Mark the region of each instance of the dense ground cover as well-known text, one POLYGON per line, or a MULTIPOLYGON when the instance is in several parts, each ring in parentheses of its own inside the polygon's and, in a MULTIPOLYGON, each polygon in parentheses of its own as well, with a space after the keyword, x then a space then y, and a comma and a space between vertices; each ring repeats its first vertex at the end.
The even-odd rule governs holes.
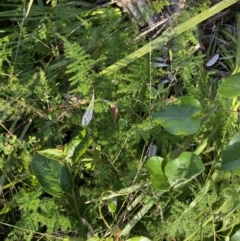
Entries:
POLYGON ((27 1, 9 0, 0 4, 2 10, 0 14, 0 79, 0 119, 0 171, 1 198, 0 207, 0 240, 7 240, 201 240, 239 240, 240 166, 239 102, 240 90, 239 86, 240 40, 238 33, 240 22, 239 6, 233 1, 188 3, 177 12, 166 15, 172 9, 170 5, 159 0, 153 1, 149 7, 157 12, 162 24, 148 32, 146 16, 133 20, 116 4, 106 1, 27 1))

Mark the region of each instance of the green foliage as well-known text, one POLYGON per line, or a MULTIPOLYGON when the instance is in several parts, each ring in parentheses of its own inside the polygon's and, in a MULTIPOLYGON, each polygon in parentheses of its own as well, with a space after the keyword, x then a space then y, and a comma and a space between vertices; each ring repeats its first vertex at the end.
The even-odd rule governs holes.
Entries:
POLYGON ((154 156, 154 157, 149 158, 147 161, 146 166, 149 170, 150 177, 153 187, 157 188, 161 190, 167 190, 170 186, 165 175, 164 176, 163 166, 164 162, 163 158, 154 156))
POLYGON ((231 76, 219 86, 219 93, 224 96, 229 98, 233 98, 239 96, 240 92, 239 91, 239 87, 238 83, 239 79, 239 75, 240 73, 237 73, 231 76))
MULTIPOLYGON (((90 2, 54 1, 36 1, 31 5, 17 1, 8 1, 0 15, 0 22, 3 26, 0 38, 0 115, 1 136, 0 140, 1 196, 1 240, 49 240, 71 238, 78 240, 87 240, 87 232, 94 236, 92 240, 166 240, 174 238, 178 240, 211 240, 230 237, 235 238, 239 229, 239 177, 233 174, 239 174, 238 148, 238 140, 226 147, 238 129, 237 112, 239 107, 238 92, 235 85, 236 74, 223 81, 218 90, 217 79, 203 67, 203 52, 195 47, 200 39, 198 29, 184 31, 197 24, 190 18, 208 5, 205 1, 198 7, 183 12, 183 19, 191 19, 174 28, 178 33, 165 31, 165 38, 147 44, 146 40, 134 41, 139 29, 115 6, 100 7, 90 2), (81 126, 82 118, 90 103, 93 91, 95 95, 93 117, 85 128, 81 126), (166 60, 167 65, 163 68, 155 68, 155 58, 160 56, 166 60), (147 149, 153 144, 158 147, 156 155, 148 159, 147 149), (112 65, 118 71, 111 73, 107 67, 112 65), (148 54, 140 58, 139 49, 148 54), (28 17, 22 14, 30 7, 28 17), (168 83, 161 82, 170 79, 168 83)), ((154 1, 154 6, 158 11, 165 6, 162 1, 154 1)))
POLYGON ((64 50, 64 54, 67 60, 71 61, 67 64, 67 67, 66 74, 69 74, 69 78, 68 80, 70 84, 71 89, 73 89, 70 93, 74 92, 80 94, 84 95, 89 92, 90 87, 91 89, 92 83, 91 70, 94 66, 94 61, 90 60, 89 56, 86 55, 84 50, 76 43, 70 43, 63 37, 59 37, 63 40, 64 50))
POLYGON ((52 197, 46 196, 40 189, 36 190, 25 187, 20 190, 13 198, 14 204, 16 207, 15 213, 22 217, 15 223, 16 228, 12 229, 4 240, 33 240, 33 238, 43 238, 43 240, 52 240, 53 237, 63 233, 67 234, 73 232, 76 228, 76 220, 70 219, 66 212, 61 209, 52 197), (46 237, 45 233, 47 228, 46 237))
POLYGON ((34 174, 38 180, 43 189, 48 193, 54 196, 58 196, 60 197, 64 195, 64 191, 68 191, 70 192, 73 187, 71 174, 66 164, 60 162, 62 155, 61 151, 48 149, 48 150, 41 151, 34 154, 33 159, 31 164, 32 170, 34 174))
POLYGON ((179 98, 179 103, 176 105, 169 105, 165 111, 158 112, 153 115, 153 121, 157 122, 158 123, 168 131, 173 134, 176 135, 190 135, 195 133, 199 130, 200 126, 200 121, 198 117, 201 111, 201 105, 198 101, 193 99, 193 98, 188 96, 184 96, 184 97, 179 98))

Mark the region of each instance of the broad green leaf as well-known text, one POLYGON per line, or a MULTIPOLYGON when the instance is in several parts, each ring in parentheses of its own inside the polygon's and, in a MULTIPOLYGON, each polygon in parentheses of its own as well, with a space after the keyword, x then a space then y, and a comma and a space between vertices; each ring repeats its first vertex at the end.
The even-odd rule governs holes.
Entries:
POLYGON ((240 132, 239 132, 235 134, 230 141, 229 145, 231 145, 235 143, 240 142, 240 132))
POLYGON ((240 96, 240 73, 237 73, 227 78, 224 82, 219 85, 218 92, 222 95, 229 98, 233 98, 239 96, 240 96))
MULTIPOLYGON (((56 159, 54 155, 52 155, 53 152, 50 148, 50 152, 49 150, 40 151, 34 154, 31 165, 32 169, 32 170, 38 181, 44 190, 48 193, 54 196, 59 196, 57 197, 63 196, 65 192, 71 192, 71 190, 73 186, 71 174, 69 170, 69 169, 65 163, 61 163, 58 158, 56 159)), ((57 149, 55 154, 56 154, 58 150, 57 149)))
POLYGON ((84 130, 78 134, 75 138, 70 141, 70 142, 65 148, 64 152, 68 160, 71 160, 72 163, 76 162, 86 151, 87 149, 91 144, 93 140, 89 137, 86 134, 86 130, 84 130))
POLYGON ((65 148, 64 150, 64 154, 65 154, 67 159, 71 158, 72 157, 76 147, 77 147, 77 146, 83 139, 86 135, 86 131, 85 129, 81 132, 75 137, 71 140, 65 148))
POLYGON ((42 153, 41 154, 52 159, 62 161, 60 160, 64 159, 64 155, 63 151, 56 149, 45 149, 47 150, 43 150, 38 153, 42 153))
POLYGON ((239 230, 235 232, 231 238, 230 241, 239 241, 240 239, 240 230, 239 230))
POLYGON ((183 97, 179 98, 180 102, 180 105, 173 105, 167 106, 167 109, 160 112, 155 113, 153 116, 153 121, 159 124, 165 129, 174 135, 190 135, 195 133, 199 130, 200 126, 200 119, 198 115, 201 111, 201 106, 199 102, 191 97, 183 97))
POLYGON ((179 157, 167 163, 164 170, 166 176, 170 184, 175 186, 176 187, 189 181, 194 178, 202 172, 203 172, 205 168, 199 156, 195 155, 194 153, 188 152, 184 152, 179 155, 179 157))
POLYGON ((78 161, 81 156, 85 153, 88 147, 92 144, 93 140, 93 139, 87 136, 85 136, 81 142, 77 145, 74 151, 72 159, 72 162, 74 162, 78 161))
POLYGON ((135 237, 125 240, 128 241, 149 241, 151 240, 145 237, 141 236, 139 237, 135 237))
POLYGON ((240 176, 240 133, 238 132, 232 139, 230 142, 229 146, 227 146, 226 150, 225 150, 222 152, 220 161, 221 167, 222 170, 226 170, 232 173, 233 174, 240 176))
POLYGON ((147 160, 146 167, 148 168, 150 175, 150 179, 154 187, 159 189, 162 190, 167 190, 170 186, 164 174, 163 169, 163 158, 155 156, 153 157, 152 157, 147 160))

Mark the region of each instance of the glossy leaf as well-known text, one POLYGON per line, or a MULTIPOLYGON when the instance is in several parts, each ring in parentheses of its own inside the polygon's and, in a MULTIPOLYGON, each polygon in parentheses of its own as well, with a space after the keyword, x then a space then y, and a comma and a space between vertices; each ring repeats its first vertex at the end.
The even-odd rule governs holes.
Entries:
POLYGON ((229 145, 231 145, 235 143, 240 142, 240 132, 239 132, 235 134, 230 141, 229 145))
POLYGON ((240 176, 240 133, 237 133, 232 139, 230 142, 229 146, 227 146, 226 150, 223 151, 221 155, 220 161, 221 167, 222 170, 226 170, 232 173, 233 174, 240 176))
POLYGON ((86 131, 84 129, 83 131, 79 133, 76 137, 71 140, 69 144, 65 147, 64 153, 66 157, 69 161, 73 163, 77 161, 86 151, 87 149, 91 144, 93 140, 89 137, 86 135, 86 131))
POLYGON ((230 241, 239 241, 240 239, 240 230, 239 230, 235 232, 231 238, 230 241))
POLYGON ((218 92, 222 95, 229 98, 233 98, 239 96, 240 96, 240 73, 237 73, 229 77, 219 85, 218 92))
POLYGON ((200 126, 200 119, 198 115, 200 114, 201 110, 201 106, 199 102, 191 97, 182 97, 178 100, 180 100, 180 104, 167 106, 167 109, 160 112, 155 113, 153 117, 153 121, 159 124, 165 129, 174 135, 190 135, 195 133, 199 130, 200 126))
POLYGON ((57 160, 61 161, 64 157, 64 155, 63 151, 62 151, 58 149, 45 149, 47 150, 43 150, 38 153, 42 152, 41 153, 41 154, 47 157, 57 160))
POLYGON ((74 151, 72 159, 72 162, 74 162, 78 161, 81 156, 85 153, 87 149, 91 144, 93 141, 93 139, 87 136, 85 136, 81 142, 77 145, 74 151))
POLYGON ((72 157, 77 146, 79 145, 86 135, 86 131, 85 129, 81 132, 69 142, 67 146, 65 147, 64 152, 65 155, 67 159, 71 158, 72 157))
POLYGON ((167 163, 164 170, 166 176, 170 184, 175 186, 176 187, 189 181, 194 178, 202 172, 203 172, 205 168, 204 165, 201 160, 200 157, 193 153, 189 152, 184 152, 179 155, 179 157, 167 163))
POLYGON ((150 179, 154 187, 159 189, 162 190, 167 190, 170 186, 164 174, 163 169, 163 158, 155 156, 153 157, 152 157, 147 160, 146 167, 148 168, 150 175, 150 179))
POLYGON ((71 192, 73 186, 71 174, 69 169, 65 163, 61 163, 59 159, 57 158, 60 154, 58 150, 49 149, 49 150, 40 151, 34 154, 31 165, 32 169, 32 170, 38 181, 44 190, 45 191, 50 194, 54 196, 59 196, 57 197, 63 196, 65 192, 71 192))

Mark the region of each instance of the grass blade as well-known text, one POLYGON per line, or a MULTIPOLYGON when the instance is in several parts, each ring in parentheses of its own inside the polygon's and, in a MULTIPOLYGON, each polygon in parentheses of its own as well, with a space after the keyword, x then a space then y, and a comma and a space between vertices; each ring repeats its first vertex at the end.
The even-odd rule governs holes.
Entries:
POLYGON ((199 14, 187 21, 174 28, 164 32, 161 36, 152 41, 134 52, 115 63, 107 68, 101 72, 101 74, 105 74, 107 73, 116 71, 126 66, 135 60, 141 57, 146 54, 151 50, 157 49, 160 45, 160 44, 164 44, 175 36, 176 36, 194 27, 200 23, 207 19, 226 8, 239 1, 237 0, 225 0, 215 5, 202 13, 199 14))
POLYGON ((152 198, 150 198, 147 202, 141 209, 130 221, 121 232, 121 236, 125 236, 128 235, 131 230, 136 224, 136 223, 140 221, 143 216, 150 210, 155 203, 155 200, 152 198))

